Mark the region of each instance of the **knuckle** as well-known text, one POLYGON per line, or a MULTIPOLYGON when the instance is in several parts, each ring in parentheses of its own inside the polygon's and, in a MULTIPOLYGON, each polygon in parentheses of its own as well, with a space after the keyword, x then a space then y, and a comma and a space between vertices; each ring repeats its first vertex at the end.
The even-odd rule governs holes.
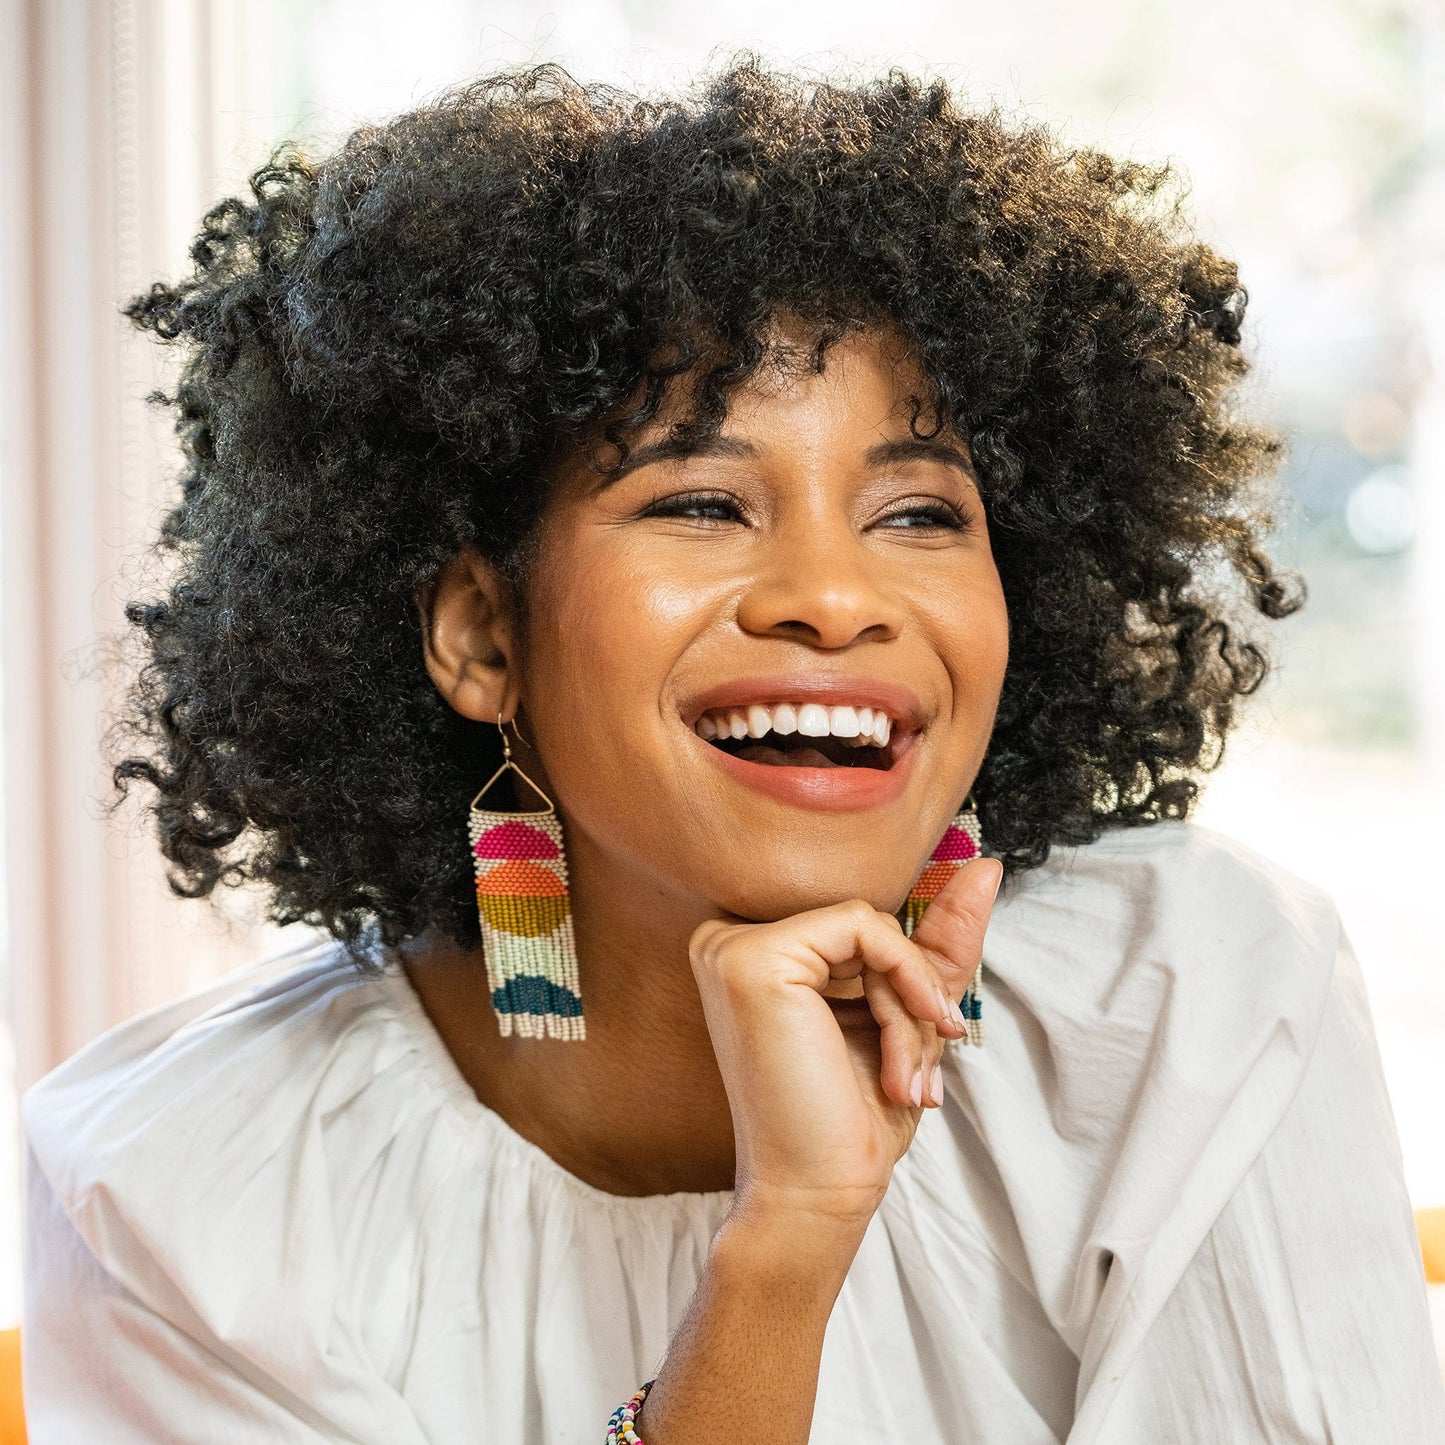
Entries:
POLYGON ((713 971, 718 971, 721 956, 726 953, 730 930, 728 925, 717 919, 709 919, 698 925, 691 936, 689 947, 689 955, 695 967, 701 966, 713 971))
POLYGON ((709 935, 702 943, 701 952, 694 957, 694 974, 709 991, 726 1000, 734 1008, 751 995, 756 986, 755 950, 743 947, 736 930, 724 927, 709 935))

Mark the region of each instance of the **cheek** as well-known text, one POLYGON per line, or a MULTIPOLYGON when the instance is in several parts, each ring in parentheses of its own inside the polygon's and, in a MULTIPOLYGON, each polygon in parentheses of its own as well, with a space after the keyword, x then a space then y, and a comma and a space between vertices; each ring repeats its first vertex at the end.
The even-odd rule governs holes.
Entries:
POLYGON ((956 591, 920 598, 920 607, 926 609, 936 647, 948 666, 961 695, 972 697, 1000 687, 1007 663, 1009 644, 1009 616, 999 574, 991 560, 980 564, 956 591))
POLYGON ((710 869, 716 869, 717 830, 694 780, 679 780, 680 724, 670 686, 680 660, 714 614, 694 581, 664 574, 636 558, 578 557, 576 545, 565 569, 534 573, 523 691, 536 742, 556 800, 566 815, 574 866, 606 856, 609 867, 622 863, 661 884, 708 897, 710 869), (680 840, 705 840, 707 846, 689 849, 680 840))
MULTIPOLYGON (((564 570, 558 567, 540 575, 532 597, 532 618, 526 672, 526 699, 539 735, 569 739, 568 750, 585 749, 590 734, 601 740, 608 730, 613 685, 625 686, 627 679, 617 677, 617 663, 628 664, 627 638, 637 630, 631 620, 636 602, 620 580, 585 562, 575 562, 564 570)), ((555 770, 549 749, 549 769, 555 770)))
POLYGON ((672 576, 641 558, 598 548, 588 552, 583 538, 558 545, 566 565, 538 566, 531 591, 531 624, 524 670, 524 694, 549 774, 576 815, 591 815, 638 803, 637 776, 657 776, 660 748, 676 745, 667 730, 681 725, 664 715, 663 704, 676 664, 706 624, 708 601, 687 578, 672 576))
POLYGON ((978 636, 976 650, 982 677, 991 681, 996 700, 1001 687, 1009 656, 1010 622, 1005 597, 995 571, 994 584, 984 606, 980 607, 978 615, 978 636))
MULTIPOLYGON (((695 586, 625 557, 575 555, 568 568, 550 571, 536 603, 530 671, 539 698, 545 694, 551 705, 570 711, 607 709, 606 717, 636 721, 641 710, 654 713, 669 671, 699 627, 707 606, 695 586)), ((599 732, 606 718, 595 717, 599 732)))

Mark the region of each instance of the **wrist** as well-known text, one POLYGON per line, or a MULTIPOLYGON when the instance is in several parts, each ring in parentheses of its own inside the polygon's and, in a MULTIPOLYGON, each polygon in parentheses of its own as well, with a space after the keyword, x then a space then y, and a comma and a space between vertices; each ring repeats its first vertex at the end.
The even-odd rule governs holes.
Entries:
POLYGON ((812 1242, 824 1249, 857 1247, 886 1195, 886 1186, 824 1192, 749 1182, 738 1187, 726 1220, 744 1229, 805 1244, 812 1242))
POLYGON ((723 1275, 740 1286, 780 1291, 801 1302, 811 1299, 829 1311, 866 1233, 869 1217, 749 1201, 736 1202, 712 1239, 708 1264, 709 1270, 723 1275))
POLYGON ((809 1436, 822 1349, 829 1318, 868 1221, 795 1208, 775 1208, 750 1194, 738 1198, 713 1237, 703 1275, 646 1402, 637 1413, 636 1432, 651 1445, 709 1445, 737 1439, 737 1402, 745 1399, 758 1417, 746 1434, 752 1440, 802 1445, 809 1436))

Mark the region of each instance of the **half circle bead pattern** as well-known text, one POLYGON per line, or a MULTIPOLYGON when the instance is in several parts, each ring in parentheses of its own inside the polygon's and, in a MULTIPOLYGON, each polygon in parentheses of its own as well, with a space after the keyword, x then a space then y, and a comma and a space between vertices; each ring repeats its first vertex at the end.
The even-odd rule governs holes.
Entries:
MULTIPOLYGON (((905 934, 911 937, 928 906, 958 869, 984 852, 980 821, 974 808, 966 808, 955 816, 911 889, 901 914, 905 934)), ((983 966, 981 961, 959 1006, 969 1030, 967 1036, 958 1042, 981 1045, 983 1040, 981 1021, 981 989, 983 966)))
POLYGON ((476 857, 491 859, 557 859, 562 855, 559 845, 540 828, 509 817, 505 822, 486 828, 473 843, 473 852, 476 857))
POLYGON ((582 1040, 585 1033, 561 824, 554 811, 520 815, 471 808, 469 830, 476 883, 477 904, 490 992, 501 1035, 582 1040))
POLYGON ((479 873, 476 887, 478 907, 494 928, 530 938, 540 938, 555 933, 570 912, 570 901, 567 888, 552 870, 527 860, 511 860, 492 867, 485 873, 479 873))

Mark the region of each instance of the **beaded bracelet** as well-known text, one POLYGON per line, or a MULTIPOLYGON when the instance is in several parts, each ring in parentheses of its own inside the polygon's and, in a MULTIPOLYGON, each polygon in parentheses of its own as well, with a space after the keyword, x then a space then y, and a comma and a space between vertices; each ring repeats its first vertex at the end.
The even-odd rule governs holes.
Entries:
POLYGON ((647 1382, 626 1402, 618 1407, 611 1417, 605 1445, 646 1445, 633 1429, 633 1423, 655 1380, 647 1382))

